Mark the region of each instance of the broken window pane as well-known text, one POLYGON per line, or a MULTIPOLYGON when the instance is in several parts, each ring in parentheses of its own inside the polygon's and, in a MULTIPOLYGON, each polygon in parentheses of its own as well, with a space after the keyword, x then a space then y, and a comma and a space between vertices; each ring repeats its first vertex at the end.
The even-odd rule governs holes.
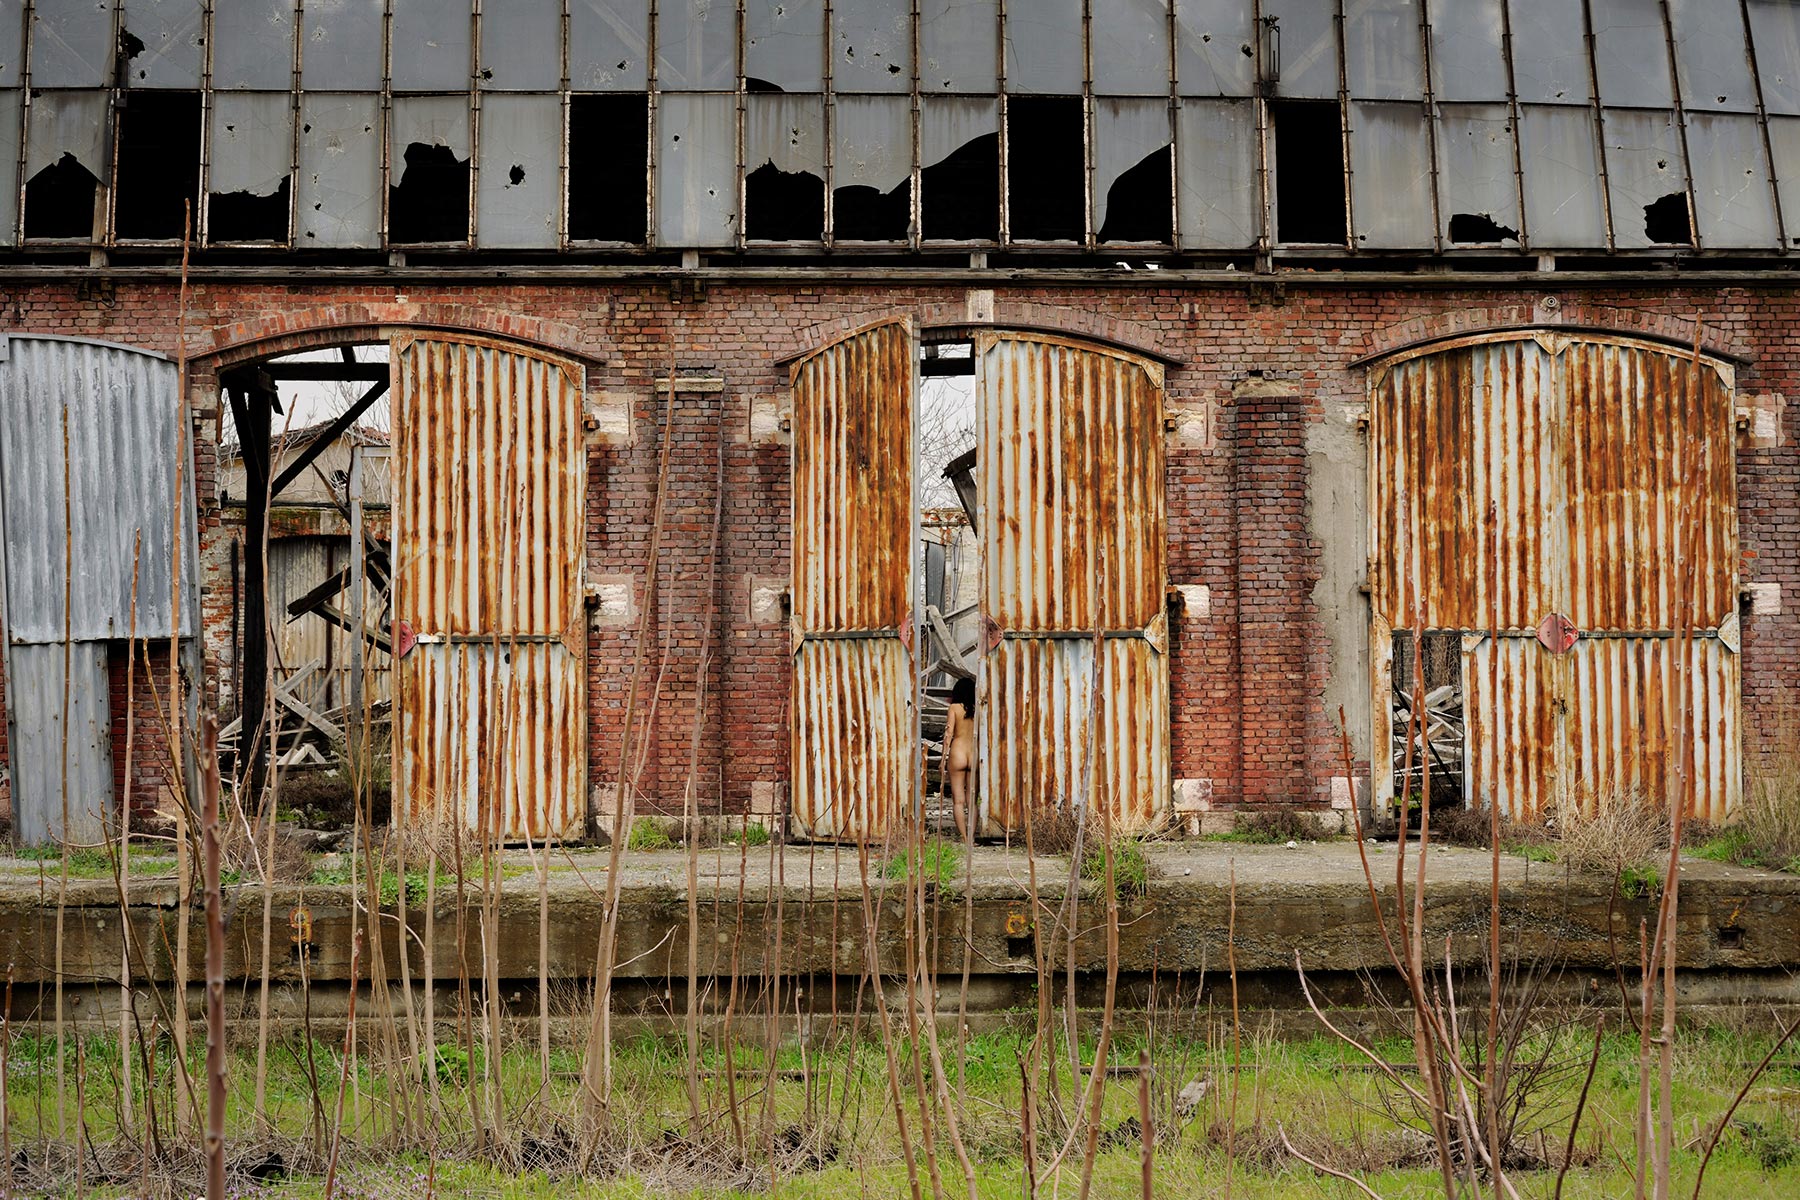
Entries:
POLYGON ((824 50, 824 0, 745 0, 745 74, 751 91, 796 91, 817 92, 823 90, 824 50))
POLYGON ((220 92, 214 95, 208 183, 208 238, 209 242, 286 241, 288 234, 293 145, 293 114, 291 93, 220 92))
POLYGON ((283 85, 292 75, 295 47, 295 17, 293 0, 235 0, 214 6, 212 37, 212 86, 216 89, 244 89, 271 88, 283 85))
POLYGON ((119 119, 113 229, 119 239, 180 240, 191 210, 193 232, 198 230, 197 206, 201 139, 201 98, 198 92, 144 91, 122 95, 119 119))
POLYGON ((647 182, 649 135, 648 98, 642 94, 573 95, 570 102, 569 165, 569 238, 638 244, 646 239, 647 207, 647 182))
POLYGON ((559 241, 559 221, 563 191, 560 165, 562 116, 560 96, 499 94, 484 97, 480 117, 480 168, 477 178, 477 242, 484 247, 556 248, 559 241))
MULTIPOLYGON (((19 161, 22 135, 21 125, 23 104, 21 92, 14 90, 2 90, 0 94, 0 163, 15 163, 19 161)), ((0 188, 0 245, 15 245, 17 218, 18 189, 9 186, 0 188)))
POLYGON ((1247 100, 1184 100, 1178 112, 1178 190, 1180 242, 1184 248, 1243 249, 1256 245, 1258 228, 1257 141, 1254 106, 1247 100))
POLYGON ((1519 243, 1520 221, 1514 157, 1514 138, 1509 111, 1504 104, 1441 104, 1438 131, 1440 218, 1447 245, 1519 243))
POLYGON ((745 189, 745 232, 748 239, 779 241, 817 241, 823 238, 825 182, 825 116, 822 96, 753 95, 746 98, 744 135, 745 189))
POLYGON ((576 90, 609 91, 641 91, 646 88, 649 27, 648 0, 569 0, 569 85, 576 90))
POLYGON ((1511 17, 1513 70, 1520 103, 1587 104, 1590 94, 1586 33, 1581 6, 1564 0, 1508 0, 1511 17))
POLYGON ((1687 117, 1687 139, 1701 244, 1710 249, 1747 247, 1766 248, 1777 244, 1776 226, 1760 129, 1755 116, 1690 112, 1687 117))
POLYGON ((1352 97, 1371 99, 1417 99, 1423 96, 1424 73, 1421 45, 1421 20, 1417 0, 1366 0, 1358 4, 1345 6, 1345 49, 1348 89, 1352 97))
POLYGON ((1786 0, 1748 0, 1748 12, 1755 48, 1758 78, 1761 84, 1766 111, 1800 116, 1800 8, 1786 0))
POLYGON ((1621 249, 1691 242, 1686 178, 1679 137, 1672 113, 1606 109, 1603 116, 1607 175, 1612 213, 1614 244, 1621 249))
POLYGON ((1275 146, 1273 151, 1276 239, 1284 243, 1345 244, 1347 225, 1340 107, 1334 103, 1282 101, 1269 104, 1275 146))
POLYGON ((310 93, 303 95, 299 139, 299 193, 297 197, 295 243, 300 248, 375 248, 380 246, 381 192, 381 164, 380 99, 379 95, 310 93))
POLYGON ((1800 244, 1800 117, 1771 116, 1768 121, 1769 140, 1781 211, 1790 245, 1800 244))
POLYGON ((509 0, 503 10, 491 4, 485 7, 481 24, 480 68, 477 75, 481 87, 488 90, 545 92, 559 89, 562 81, 562 0, 509 0))
POLYGON ((735 246, 737 233, 736 138, 736 96, 729 94, 695 94, 667 93, 660 98, 657 187, 657 243, 662 246, 697 248, 735 246))
POLYGON ((1250 96, 1255 78, 1255 49, 1252 30, 1254 17, 1253 8, 1236 0, 1176 0, 1177 44, 1176 70, 1181 95, 1250 96))
POLYGON ((1092 63, 1094 91, 1104 95, 1168 95, 1170 90, 1169 71, 1169 0, 1117 0, 1107 6, 1103 19, 1096 19, 1092 25, 1092 63))
POLYGON ((471 72, 472 18, 470 0, 406 0, 395 5, 391 21, 391 85, 394 90, 417 91, 460 91, 468 88, 471 72))
POLYGON ((660 88, 684 90, 729 90, 735 88, 737 76, 737 18, 735 4, 728 0, 662 0, 656 12, 657 81, 660 88))
POLYGON ((1095 101, 1095 157, 1094 218, 1098 239, 1103 242, 1168 242, 1173 239, 1171 139, 1168 100, 1099 99, 1095 101))
POLYGON ((1422 248, 1434 246, 1431 143, 1427 117, 1419 104, 1352 102, 1350 135, 1352 203, 1357 228, 1356 244, 1365 249, 1422 248))
POLYGON ((993 93, 997 86, 998 9, 996 0, 919 0, 920 84, 921 92, 993 93))
POLYGON ((119 42, 128 86, 139 88, 177 88, 194 89, 200 87, 204 37, 204 12, 201 0, 129 0, 124 6, 119 42))
POLYGON ((1663 0, 1590 0, 1595 44, 1595 63, 1601 102, 1606 105, 1668 109, 1673 104, 1669 69, 1668 34, 1662 15, 1663 0))
POLYGON ((1434 6, 1431 15, 1432 68, 1435 96, 1440 100, 1496 101, 1509 95, 1504 56, 1504 0, 1461 0, 1454 4, 1434 6))
POLYGON ((96 0, 92 3, 35 5, 31 17, 31 82, 34 88, 77 88, 111 86, 115 52, 112 0, 96 0))
POLYGON ((26 238, 87 239, 93 235, 96 188, 107 162, 109 145, 108 94, 101 91, 40 91, 31 96, 25 163, 25 199, 24 234, 26 238))
POLYGON ((1070 94, 1082 92, 1085 79, 1082 10, 1082 0, 1033 0, 1031 4, 1007 6, 1005 33, 1005 68, 1008 91, 1016 93, 1070 94))
POLYGON ((388 242, 397 243, 467 242, 469 231, 470 141, 469 101, 463 96, 399 96, 392 99, 389 162, 388 242))
POLYGON ((1275 95, 1296 98, 1336 99, 1339 89, 1338 41, 1336 31, 1336 5, 1330 0, 1264 0, 1262 16, 1276 18, 1280 34, 1279 82, 1275 88, 1275 95))
POLYGON ((908 5, 879 0, 834 0, 832 18, 833 87, 839 92, 906 92, 911 90, 912 60, 912 26, 908 5))
POLYGON ((1727 11, 1707 0, 1669 0, 1670 16, 1675 35, 1677 67, 1684 107, 1690 112, 1707 111, 1755 112, 1756 99, 1748 65, 1747 41, 1739 10, 1734 6, 1727 11))
POLYGON ((1606 245, 1604 217, 1598 179, 1599 167, 1591 110, 1585 107, 1527 106, 1521 109, 1519 130, 1528 231, 1533 249, 1594 249, 1606 245))
POLYGON ((1440 808, 1464 805, 1465 723, 1463 635, 1458 631, 1428 631, 1422 636, 1423 662, 1415 665, 1411 630, 1394 630, 1392 640, 1390 676, 1393 682, 1390 717, 1392 744, 1389 750, 1393 793, 1410 810, 1418 807, 1429 777, 1432 805, 1440 808), (1422 703, 1415 716, 1413 694, 1423 679, 1422 703))
POLYGON ((308 90, 380 91, 384 81, 384 0, 308 0, 301 22, 302 86, 308 90))
POLYGON ((1013 96, 1009 100, 1007 115, 1007 170, 1010 237, 1015 240, 1050 240, 1079 241, 1084 237, 1084 132, 1083 101, 1078 97, 1013 96))
POLYGON ((908 237, 911 214, 912 129, 910 99, 903 97, 873 96, 839 96, 835 103, 835 172, 833 196, 833 233, 836 240, 902 241, 908 237))
POLYGON ((996 241, 999 233, 999 114, 996 100, 929 97, 921 101, 920 127, 921 177, 921 235, 928 240, 996 241))

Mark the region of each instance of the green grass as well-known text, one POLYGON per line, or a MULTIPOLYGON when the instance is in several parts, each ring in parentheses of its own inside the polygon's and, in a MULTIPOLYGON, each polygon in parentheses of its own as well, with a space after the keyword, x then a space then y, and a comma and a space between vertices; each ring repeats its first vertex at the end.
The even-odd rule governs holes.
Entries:
POLYGON ((1713 861, 1800 874, 1800 855, 1785 860, 1771 854, 1753 838, 1751 834, 1741 826, 1730 826, 1690 851, 1698 857, 1713 861))
MULTIPOLYGON (((1114 894, 1121 903, 1146 895, 1150 873, 1150 868, 1141 842, 1134 838, 1121 837, 1114 840, 1112 848, 1112 861, 1114 894)), ((1104 885, 1106 869, 1106 848, 1102 842, 1085 846, 1079 872, 1082 879, 1104 885)))
POLYGON ((1649 899, 1655 896, 1662 886, 1661 868, 1654 864, 1626 866, 1620 874, 1618 884, 1620 895, 1629 900, 1649 899))
POLYGON ((639 817, 633 822, 626 840, 626 849, 633 851, 653 851, 674 849, 676 844, 666 832, 662 823, 652 817, 639 817))
POLYGON ((916 870, 922 870, 925 882, 942 891, 951 891, 963 880, 962 849, 956 843, 945 840, 934 840, 926 843, 921 854, 915 848, 910 848, 890 858, 884 866, 883 873, 888 879, 901 880, 914 875, 916 870), (915 858, 922 868, 915 868, 915 858))
POLYGON ((1550 863, 1556 861, 1557 853, 1553 846, 1542 843, 1527 842, 1507 847, 1507 851, 1533 863, 1550 863))
POLYGON ((750 847, 760 847, 768 845, 771 840, 770 832, 763 824, 754 822, 745 825, 738 839, 743 844, 750 847))
MULTIPOLYGON (((107 879, 115 877, 114 858, 116 851, 98 847, 68 849, 69 876, 76 879, 107 879)), ((174 873, 177 860, 171 855, 134 850, 129 863, 131 876, 156 876, 174 873)), ((24 861, 43 863, 48 874, 60 874, 63 848, 53 845, 18 847, 13 856, 24 861)))

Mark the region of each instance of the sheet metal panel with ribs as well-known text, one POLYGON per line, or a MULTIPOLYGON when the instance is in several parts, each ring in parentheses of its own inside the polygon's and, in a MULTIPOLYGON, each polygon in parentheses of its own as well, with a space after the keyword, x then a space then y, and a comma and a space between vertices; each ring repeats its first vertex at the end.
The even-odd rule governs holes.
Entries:
POLYGON ((791 750, 792 814, 799 835, 810 838, 872 842, 885 836, 915 796, 916 714, 912 654, 899 635, 908 618, 913 581, 915 352, 911 323, 897 320, 863 329, 792 366, 792 597, 795 668, 791 750))
POLYGON ((982 664, 979 683, 980 823, 987 834, 1022 830, 1026 813, 1062 803, 1084 806, 1083 781, 1107 804, 1114 827, 1122 833, 1156 825, 1168 810, 1168 666, 1165 653, 1166 522, 1164 493, 1162 383, 1160 368, 1134 357, 1042 335, 998 334, 983 338, 978 392, 981 445, 978 525, 984 545, 984 612, 996 636, 982 664), (1102 631, 1098 719, 1094 715, 1094 629, 1102 631))
POLYGON ((396 815, 403 820, 458 820, 467 827, 496 829, 505 840, 556 838, 577 832, 585 812, 585 626, 582 587, 586 469, 579 366, 484 339, 398 338, 393 348, 395 469, 394 522, 395 613, 420 639, 396 664, 400 741, 396 749, 396 815))

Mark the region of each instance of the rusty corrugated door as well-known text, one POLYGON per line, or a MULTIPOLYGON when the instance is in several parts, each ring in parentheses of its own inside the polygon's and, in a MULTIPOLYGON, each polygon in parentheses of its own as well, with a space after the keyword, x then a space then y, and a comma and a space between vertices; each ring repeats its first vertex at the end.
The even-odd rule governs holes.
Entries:
POLYGON ((580 366, 485 339, 397 337, 391 352, 396 470, 393 518, 395 617, 417 643, 394 664, 397 711, 394 782, 397 821, 452 821, 511 840, 557 838, 578 833, 585 815, 585 627, 582 588, 586 470, 580 366))
POLYGON ((1464 633, 1465 791, 1473 802, 1496 796, 1515 819, 1617 795, 1664 796, 1678 748, 1676 626, 1682 588, 1692 587, 1694 644, 1687 660, 1695 766, 1684 801, 1690 812, 1717 818, 1735 806, 1740 788, 1737 726, 1735 445, 1729 368, 1651 343, 1538 331, 1463 340, 1399 359, 1371 372, 1370 526, 1377 801, 1391 801, 1391 687, 1412 682, 1391 679, 1392 631, 1416 627, 1464 633), (1581 635, 1565 653, 1554 652, 1536 639, 1541 624, 1563 617, 1581 635))
POLYGON ((1166 541, 1161 368, 1134 357, 1043 335, 992 334, 979 341, 979 529, 983 547, 983 610, 990 629, 978 687, 980 825, 987 835, 1022 829, 1026 813, 1060 804, 1085 805, 1084 783, 1091 750, 1091 794, 1109 809, 1118 832, 1139 831, 1161 822, 1169 805, 1168 665, 1166 655, 1166 541), (1100 633, 1099 663, 1095 662, 1094 631, 1100 633))
POLYGON ((792 813, 797 832, 805 838, 872 841, 882 839, 913 800, 916 720, 912 655, 905 639, 913 580, 915 345, 910 321, 893 321, 865 329, 792 365, 792 646, 794 677, 791 741, 792 813))

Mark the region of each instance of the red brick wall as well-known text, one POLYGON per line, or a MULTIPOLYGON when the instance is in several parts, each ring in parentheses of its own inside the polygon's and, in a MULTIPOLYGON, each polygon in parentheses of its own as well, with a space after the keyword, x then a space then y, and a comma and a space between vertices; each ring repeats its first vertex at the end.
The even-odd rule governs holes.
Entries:
POLYGON ((113 746, 114 802, 124 798, 127 779, 127 749, 129 733, 130 755, 131 813, 134 825, 152 815, 174 778, 174 758, 170 751, 170 710, 169 647, 167 641, 130 643, 119 641, 109 643, 107 661, 113 746))
MULTIPOLYGON (((925 324, 963 323, 976 300, 960 286, 708 283, 702 296, 675 301, 667 283, 440 284, 411 280, 395 283, 195 283, 187 317, 199 414, 205 633, 214 696, 229 633, 228 542, 212 499, 217 406, 209 375, 223 364, 263 353, 372 336, 384 325, 474 330, 531 340, 589 362, 589 387, 634 396, 634 442, 589 452, 589 573, 638 577, 640 605, 664 413, 652 382, 669 371, 722 376, 724 391, 678 396, 670 424, 670 463, 656 594, 640 646, 636 628, 596 628, 589 642, 590 777, 598 785, 617 780, 633 658, 644 655, 636 711, 644 793, 657 805, 678 809, 685 780, 706 580, 718 430, 726 429, 723 533, 713 591, 718 617, 697 780, 704 806, 743 810, 754 782, 787 779, 788 661, 784 628, 749 623, 743 579, 787 576, 787 449, 744 440, 751 398, 785 393, 787 369, 777 360, 882 315, 911 314, 925 324)), ((1177 777, 1211 779, 1217 802, 1323 804, 1339 767, 1335 717, 1321 702, 1330 651, 1310 601, 1321 554, 1305 519, 1306 432, 1328 412, 1363 399, 1361 357, 1429 337, 1527 323, 1584 325, 1687 342, 1695 313, 1704 314, 1707 348, 1740 355, 1739 394, 1800 393, 1800 291, 1696 286, 1557 287, 1554 278, 1506 293, 1490 287, 1401 290, 1328 281, 1193 286, 1136 277, 1116 286, 1000 286, 991 297, 995 321, 1119 340, 1166 356, 1169 403, 1219 410, 1214 443, 1170 450, 1168 478, 1171 581, 1210 587, 1211 615, 1179 615, 1173 637, 1173 761, 1177 777), (1255 372, 1274 384, 1254 397, 1238 386, 1255 372)), ((1772 701, 1795 692, 1800 670, 1800 405, 1787 406, 1783 446, 1740 452, 1739 503, 1745 580, 1784 586, 1781 615, 1745 617, 1743 677, 1746 749, 1752 761, 1773 747, 1772 701)), ((24 283, 13 289, 10 330, 98 337, 173 353, 176 287, 120 281, 112 305, 80 298, 72 285, 24 283)))

